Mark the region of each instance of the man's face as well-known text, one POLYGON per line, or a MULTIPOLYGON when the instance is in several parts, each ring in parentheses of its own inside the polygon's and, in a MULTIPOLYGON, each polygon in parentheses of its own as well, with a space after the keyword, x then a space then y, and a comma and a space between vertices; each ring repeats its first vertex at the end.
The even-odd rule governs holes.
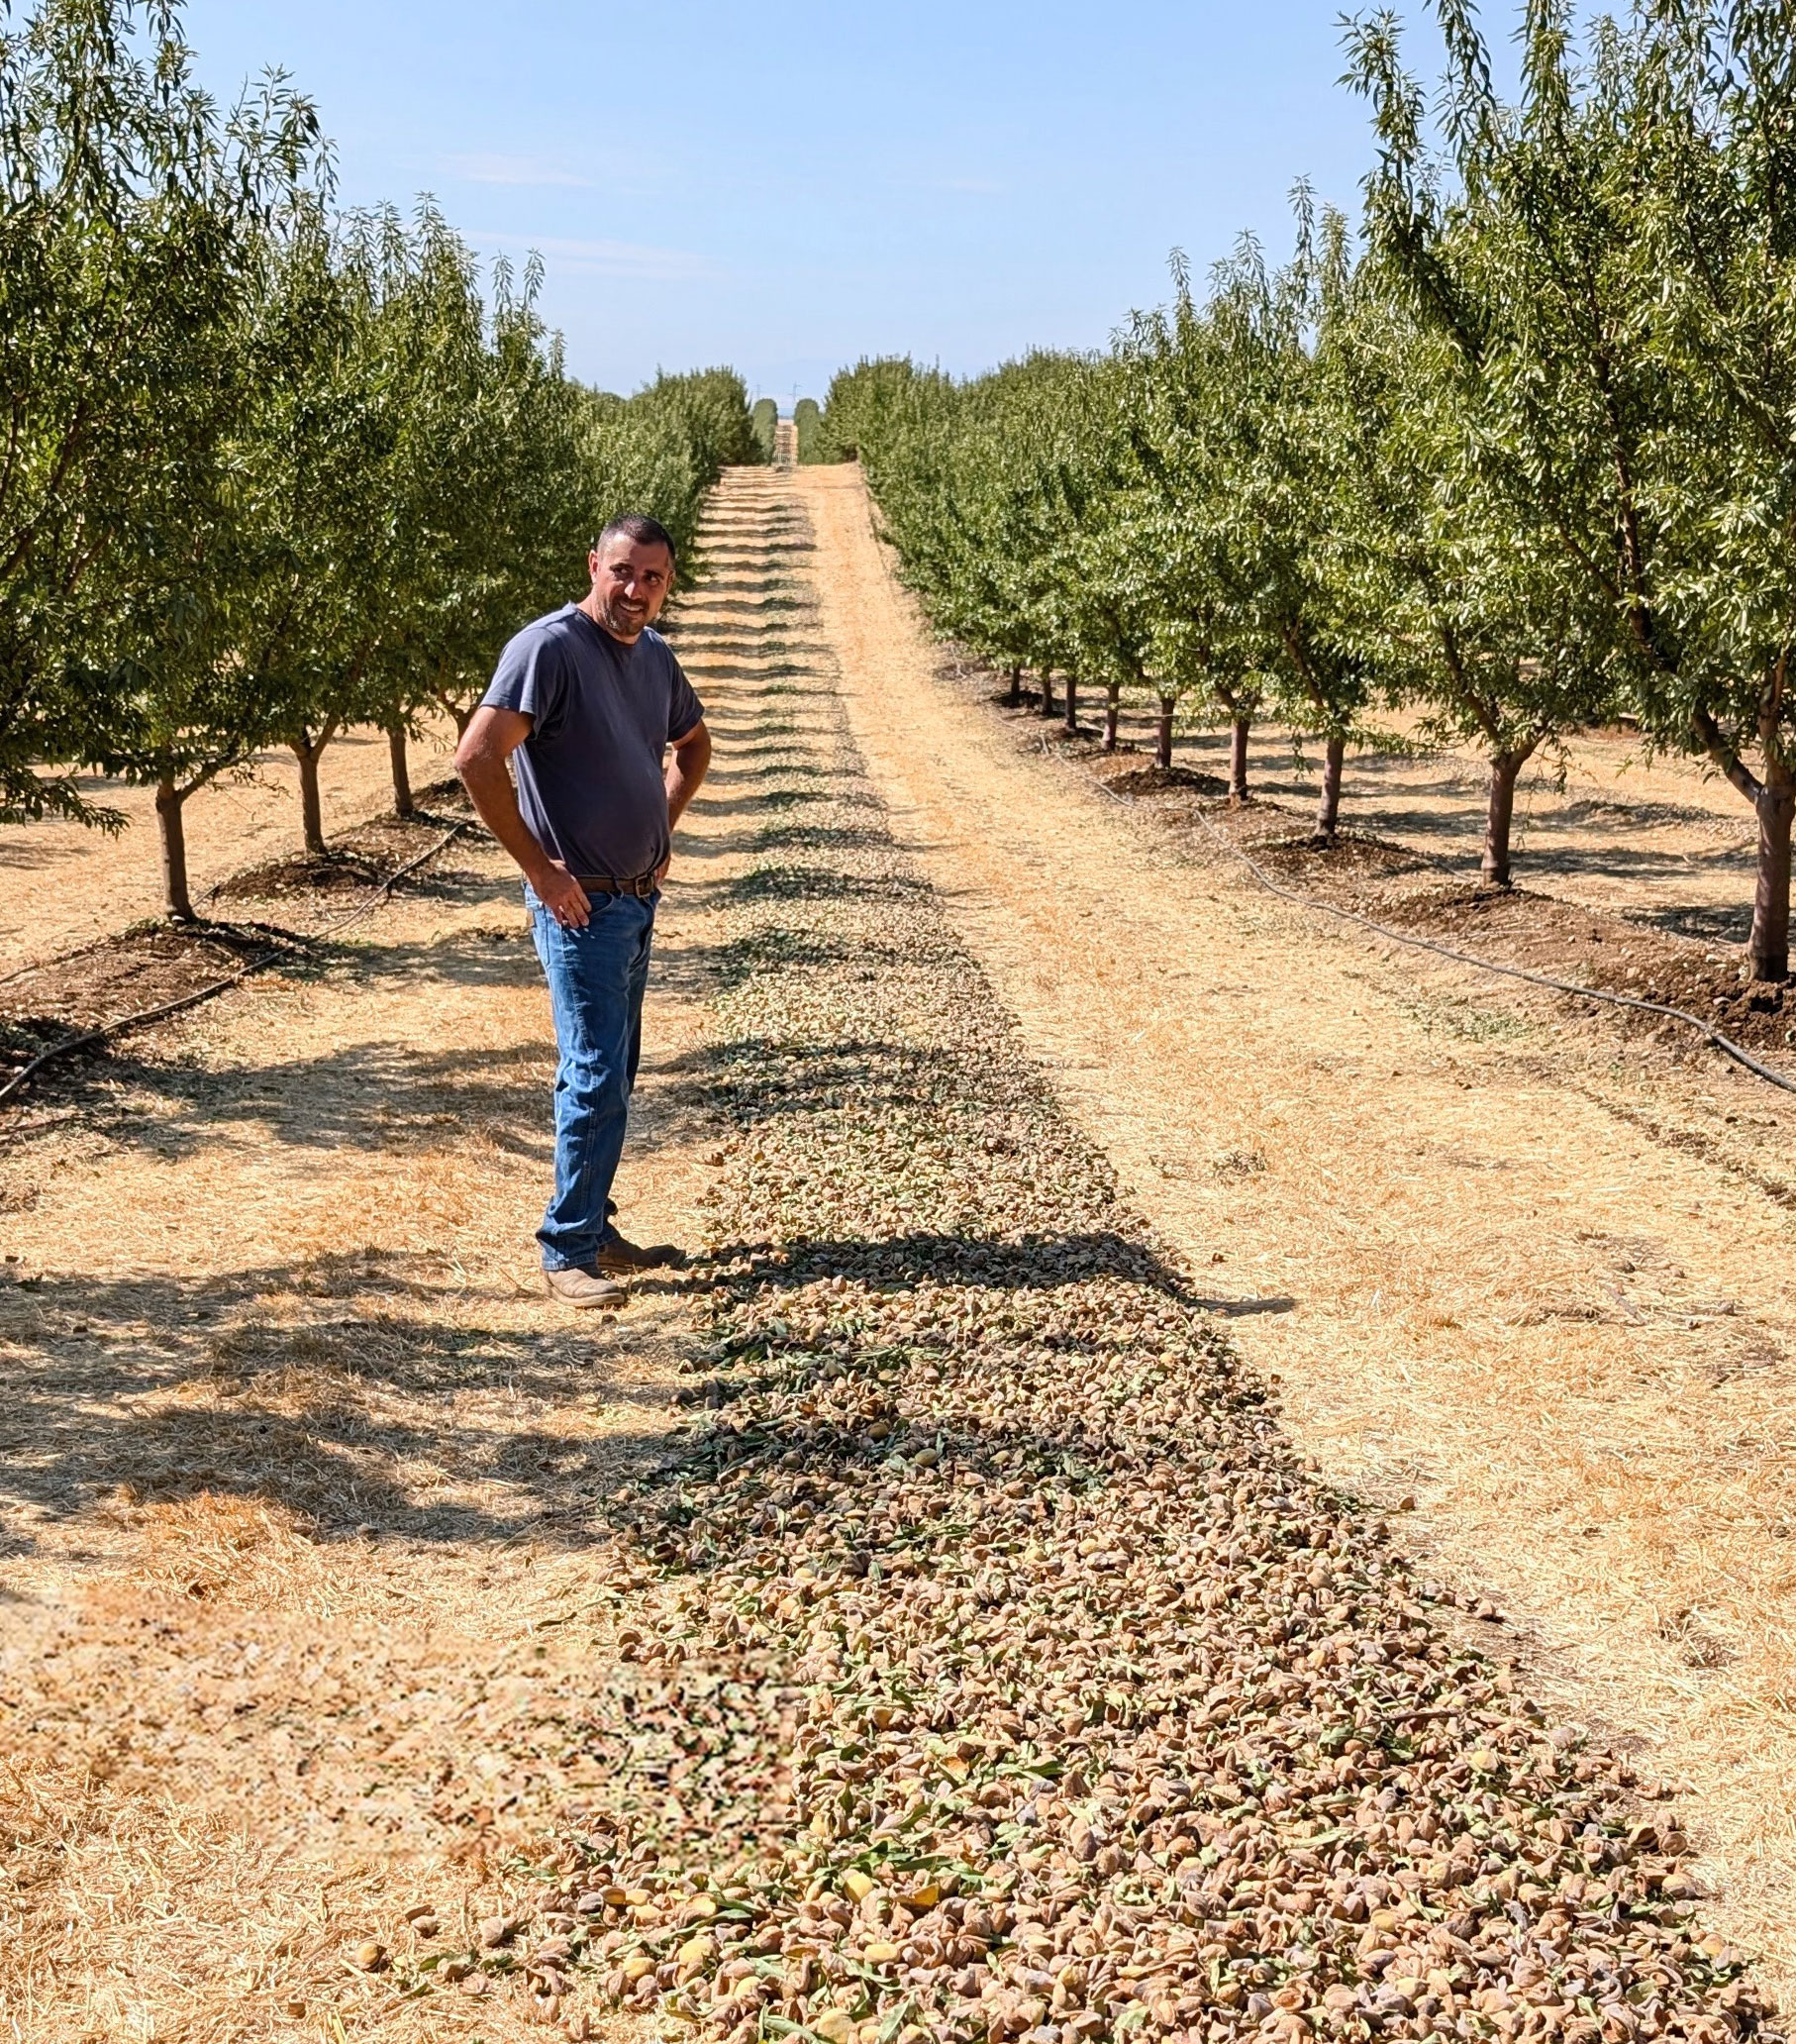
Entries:
POLYGON ((619 536, 588 555, 594 605, 600 624, 616 638, 631 642, 657 617, 666 597, 672 580, 672 561, 664 545, 635 541, 619 536))

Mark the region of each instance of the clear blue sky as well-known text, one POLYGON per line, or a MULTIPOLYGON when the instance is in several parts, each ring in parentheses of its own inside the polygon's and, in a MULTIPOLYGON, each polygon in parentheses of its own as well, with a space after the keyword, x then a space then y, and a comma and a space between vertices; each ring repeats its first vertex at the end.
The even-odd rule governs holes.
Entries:
POLYGON ((482 253, 541 251, 548 266, 545 308, 582 378, 630 389, 656 369, 733 362, 756 392, 821 396, 832 370, 865 353, 906 352, 960 373, 980 369, 1032 346, 1099 346, 1130 308, 1164 298, 1168 251, 1182 247, 1200 271, 1248 227, 1282 249, 1291 180, 1307 174, 1322 197, 1351 205, 1369 153, 1365 108, 1342 87, 1337 0, 902 0, 653 1, 629 9, 553 0, 189 0, 186 21, 205 80, 223 96, 270 63, 315 97, 338 151, 342 196, 352 204, 431 193, 482 253))

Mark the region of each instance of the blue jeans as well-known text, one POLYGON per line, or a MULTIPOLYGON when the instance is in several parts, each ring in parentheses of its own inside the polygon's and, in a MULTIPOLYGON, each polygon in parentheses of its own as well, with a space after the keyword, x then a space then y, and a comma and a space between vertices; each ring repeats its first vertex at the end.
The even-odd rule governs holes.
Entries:
POLYGON ((555 1171, 553 1193, 538 1233, 546 1270, 590 1266, 610 1229, 611 1189, 624 1145, 629 1104, 640 1060, 643 1001, 649 961, 655 899, 593 894, 589 922, 580 929, 561 927, 527 885, 524 896, 533 921, 536 948, 548 982, 559 1055, 554 1093, 555 1171))

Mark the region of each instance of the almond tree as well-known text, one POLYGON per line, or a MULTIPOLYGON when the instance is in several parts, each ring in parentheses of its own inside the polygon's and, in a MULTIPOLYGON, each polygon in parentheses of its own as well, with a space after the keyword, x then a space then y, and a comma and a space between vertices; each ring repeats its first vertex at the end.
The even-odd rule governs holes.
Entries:
POLYGON ((369 346, 374 374, 386 395, 389 437, 383 471, 383 509, 377 524, 380 570, 375 608, 360 652, 367 713, 387 734, 395 814, 415 812, 406 746, 425 714, 449 702, 460 711, 491 651, 486 634, 499 627, 482 600, 491 579, 484 561, 488 515, 468 488, 489 460, 485 445, 492 367, 474 258, 432 204, 424 203, 410 227, 390 205, 362 214, 349 227, 353 258, 368 278, 372 306, 369 346))
POLYGON ((482 305, 470 256, 449 239, 422 253, 418 301, 409 309, 418 326, 408 338, 416 377, 403 492, 406 550, 398 575, 399 622, 381 655, 399 708, 410 718, 426 704, 449 714, 462 731, 489 680, 496 652, 517 625, 577 590, 582 554, 608 513, 594 475, 583 393, 564 373, 558 340, 547 332, 536 309, 542 270, 532 262, 519 278, 503 263, 495 270, 491 314, 482 305))
POLYGON ((1181 270, 1173 308, 1136 323, 1131 342, 1148 387, 1143 452, 1164 505, 1160 521, 1167 543, 1176 546, 1183 587, 1162 612, 1161 635, 1187 672, 1211 675, 1210 692, 1236 722, 1236 785, 1245 784, 1245 718, 1265 692, 1295 729, 1320 737, 1325 753, 1316 830, 1327 841, 1337 830, 1344 757, 1369 697, 1369 673, 1331 555, 1346 441, 1364 430, 1338 402, 1339 384, 1327 371, 1345 273, 1345 228, 1328 218, 1321 255, 1313 249, 1307 198, 1299 191, 1299 249, 1294 262, 1274 275, 1249 239, 1218 273, 1210 300, 1198 308, 1181 270))
POLYGON ((143 358, 142 443, 113 453, 132 461, 131 475, 97 483, 79 515, 108 565, 103 590, 89 576, 68 642, 67 670, 80 681, 80 700, 60 735, 60 754, 154 790, 166 910, 179 920, 193 919, 184 837, 184 804, 200 787, 244 766, 271 737, 279 704, 256 665, 264 549, 243 436, 265 364, 254 339, 270 235, 326 174, 312 113, 275 82, 225 122, 187 79, 185 53, 169 30, 156 59, 157 92, 178 108, 180 153, 160 165, 157 206, 173 217, 167 231, 189 248, 192 275, 167 283, 181 316, 170 331, 157 310, 144 315, 160 344, 143 358))
POLYGON ((1336 574, 1350 593, 1348 623, 1386 700, 1421 711, 1420 734, 1432 744, 1473 746, 1485 754, 1490 777, 1480 869, 1487 884, 1508 886, 1517 778, 1530 760, 1558 746, 1566 732, 1613 714, 1616 694, 1599 653, 1579 640, 1576 615, 1552 576, 1542 575, 1501 495, 1486 488, 1476 454, 1485 413, 1479 376, 1386 293, 1378 266, 1368 261, 1351 282, 1352 303, 1331 362, 1346 404, 1366 429, 1342 443, 1348 456, 1330 542, 1336 574))
MULTIPOLYGON (((1034 453, 1049 540, 1044 551, 1051 606, 1068 649, 1065 723, 1069 733, 1077 731, 1074 676, 1090 675, 1106 687, 1104 749, 1115 751, 1123 693, 1149 691, 1155 616, 1161 592, 1149 559, 1143 558, 1139 511, 1142 471, 1134 434, 1137 397, 1125 362, 1113 356, 1092 359, 1068 357, 1054 384, 1040 390, 1023 442, 1034 453)), ((1169 750, 1169 734, 1162 728, 1161 753, 1169 750)))
POLYGON ((319 771, 324 751, 345 727, 378 717, 380 707, 370 668, 374 652, 392 624, 393 557, 400 544, 393 475, 403 392, 384 358, 377 271, 367 237, 335 235, 316 198, 306 198, 271 239, 250 342, 252 361, 236 449, 236 491, 257 594, 247 612, 239 664, 264 694, 273 736, 293 753, 298 766, 303 848, 311 859, 326 856, 319 771))
POLYGON ((751 410, 751 427, 758 460, 765 464, 773 461, 779 414, 775 400, 764 397, 755 402, 751 410))
MULTIPOLYGON (((0 37, 0 139, 6 193, 0 209, 0 374, 8 399, 0 472, 0 821, 53 814, 117 823, 86 803, 69 775, 41 775, 39 763, 70 765, 102 756, 137 712, 125 696, 140 678, 118 597, 138 562, 170 591, 204 552, 220 483, 213 460, 234 400, 236 328, 268 210, 308 168, 317 129, 309 106, 275 84, 226 122, 194 83, 174 5, 160 0, 43 0, 24 25, 0 37), (178 506, 191 487, 205 506, 184 534, 178 506)), ((166 815, 177 811, 178 775, 157 798, 166 815)))
POLYGON ((807 397, 798 399, 794 407, 793 420, 797 460, 800 464, 808 464, 831 459, 825 448, 822 411, 816 399, 807 397))
POLYGON ((1132 393, 1131 425, 1140 478, 1129 512, 1129 552, 1149 589, 1146 610, 1152 621, 1147 660, 1158 710, 1155 764, 1170 769, 1176 719, 1181 701, 1192 703, 1201 722, 1221 716, 1231 729, 1230 797, 1238 803, 1247 797, 1247 739, 1266 692, 1260 659, 1233 562, 1214 544, 1220 516, 1209 498, 1230 486, 1210 436, 1192 430, 1213 404, 1227 368, 1217 333, 1199 317, 1181 259, 1173 266, 1177 291, 1171 308, 1135 316, 1121 350, 1132 393))

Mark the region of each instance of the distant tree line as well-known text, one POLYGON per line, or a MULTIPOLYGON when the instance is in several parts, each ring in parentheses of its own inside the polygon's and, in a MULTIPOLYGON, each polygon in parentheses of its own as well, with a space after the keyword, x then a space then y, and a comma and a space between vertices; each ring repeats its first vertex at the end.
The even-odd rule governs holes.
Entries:
POLYGON ((1125 695, 1157 706, 1163 762, 1179 714, 1232 727, 1234 787, 1245 792, 1247 730, 1262 715, 1287 723, 1320 761, 1319 836, 1337 832, 1344 758, 1379 709, 1414 708, 1426 739, 1477 745, 1490 763, 1483 873, 1506 885, 1517 775, 1576 728, 1626 713, 1652 746, 1707 759, 1754 809, 1758 872, 1747 958, 1757 978, 1788 976, 1791 821, 1796 804, 1791 660, 1796 648, 1796 46, 1785 10, 1750 0, 1646 0, 1627 23, 1598 22, 1580 54, 1565 5, 1527 8, 1518 98, 1500 98, 1467 0, 1437 0, 1449 67, 1435 123, 1384 14, 1349 29, 1350 76, 1371 107, 1379 153, 1357 228, 1298 192, 1295 255, 1276 269, 1247 241, 1200 294, 1180 266, 1170 306, 1136 318, 1101 356, 1039 354, 967 382, 899 359, 867 360, 834 379, 822 427, 829 456, 859 456, 903 567, 936 622, 1013 677, 1036 676, 1043 710, 1074 722, 1081 688, 1106 697, 1110 742, 1125 695))
POLYGON ((346 727, 374 724, 389 733, 396 806, 411 809, 405 743, 425 716, 468 717, 506 635, 576 584, 585 544, 621 508, 649 511, 689 549, 705 494, 724 463, 761 460, 741 377, 726 369, 666 376, 625 399, 573 380, 537 311, 541 268, 497 266, 483 298, 474 257, 433 207, 335 210, 329 156, 313 107, 276 76, 225 113, 196 86, 174 0, 48 0, 0 40, 0 141, 7 191, 0 217, 0 368, 7 408, 0 461, 0 822, 57 816, 117 828, 76 777, 83 767, 155 789, 168 911, 190 918, 182 807, 197 790, 276 744, 299 761, 304 844, 322 853, 319 757, 346 727))

